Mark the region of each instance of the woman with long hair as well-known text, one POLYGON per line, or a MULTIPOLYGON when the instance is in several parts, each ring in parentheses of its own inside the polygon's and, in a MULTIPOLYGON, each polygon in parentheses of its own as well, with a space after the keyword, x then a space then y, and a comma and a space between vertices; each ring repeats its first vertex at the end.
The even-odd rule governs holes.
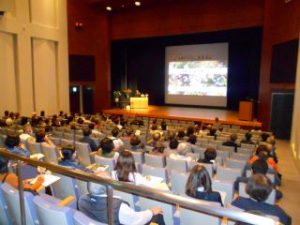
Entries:
POLYGON ((192 169, 188 178, 186 185, 186 194, 191 197, 207 201, 218 202, 223 206, 223 205, 220 194, 221 193, 213 191, 211 187, 211 180, 208 172, 204 166, 200 165, 195 165, 192 169))

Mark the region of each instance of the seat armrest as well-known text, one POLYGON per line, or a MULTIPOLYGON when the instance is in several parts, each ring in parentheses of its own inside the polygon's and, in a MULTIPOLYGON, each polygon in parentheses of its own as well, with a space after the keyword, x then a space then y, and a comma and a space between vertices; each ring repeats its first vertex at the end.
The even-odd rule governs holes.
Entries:
POLYGON ((69 196, 65 198, 58 203, 57 206, 62 206, 60 207, 68 206, 75 201, 75 197, 73 196, 69 196))

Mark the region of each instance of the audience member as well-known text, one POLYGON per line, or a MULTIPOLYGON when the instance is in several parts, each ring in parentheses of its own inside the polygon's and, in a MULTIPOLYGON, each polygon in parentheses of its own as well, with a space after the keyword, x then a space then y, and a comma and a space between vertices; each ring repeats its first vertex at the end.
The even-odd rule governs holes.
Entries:
POLYGON ((55 145, 46 134, 45 129, 40 129, 36 132, 35 137, 36 144, 37 143, 45 143, 49 145, 50 146, 55 146, 55 145))
POLYGON ((178 140, 176 139, 172 139, 171 141, 170 139, 169 145, 169 149, 173 150, 177 150, 177 148, 179 144, 178 140))
POLYGON ((89 144, 91 151, 93 152, 98 150, 98 148, 95 142, 90 136, 92 133, 92 132, 89 128, 85 128, 84 130, 83 128, 83 135, 84 137, 80 139, 80 143, 81 142, 89 144))
POLYGON ((252 134, 249 132, 248 131, 245 135, 245 137, 241 142, 241 143, 248 144, 254 144, 252 145, 256 144, 252 141, 252 134))
POLYGON ((119 138, 118 139, 119 131, 120 131, 118 127, 117 127, 113 128, 113 129, 111 133, 112 134, 111 138, 113 141, 115 151, 119 151, 124 145, 123 141, 119 138))
POLYGON ((119 157, 119 153, 112 150, 114 150, 114 145, 113 141, 109 138, 103 138, 100 143, 101 151, 102 149, 101 156, 103 157, 110 158, 114 158, 116 162, 118 158, 119 157))
POLYGON ((71 146, 66 146, 61 149, 61 153, 62 157, 60 162, 59 160, 59 165, 74 168, 72 169, 77 169, 85 171, 89 172, 88 171, 85 166, 80 165, 75 159, 74 151, 75 153, 75 151, 73 147, 71 146))
POLYGON ((234 151, 237 152, 237 148, 240 146, 236 143, 237 137, 237 136, 235 133, 230 135, 230 140, 227 141, 222 144, 225 146, 232 146, 234 147, 234 151))
POLYGON ((131 136, 130 141, 130 146, 131 144, 130 150, 134 151, 141 150, 142 150, 142 152, 145 147, 143 143, 141 143, 140 137, 136 135, 132 135, 134 136, 131 136))
POLYGON ((10 151, 12 153, 20 155, 26 157, 30 157, 30 152, 24 147, 20 144, 20 137, 18 135, 14 134, 8 134, 5 141, 5 145, 8 151, 10 151))

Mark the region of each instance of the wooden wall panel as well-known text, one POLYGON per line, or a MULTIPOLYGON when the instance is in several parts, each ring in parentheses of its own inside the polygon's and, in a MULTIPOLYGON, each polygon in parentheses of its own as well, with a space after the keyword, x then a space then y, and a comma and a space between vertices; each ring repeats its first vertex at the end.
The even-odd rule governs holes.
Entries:
POLYGON ((271 62, 272 58, 272 49, 273 45, 295 39, 299 37, 300 9, 300 1, 293 0, 286 4, 283 0, 281 1, 265 0, 264 23, 263 45, 262 52, 261 67, 260 76, 259 107, 258 106, 259 111, 258 115, 260 121, 264 121, 263 126, 264 129, 268 129, 269 127, 271 104, 271 95, 272 91, 276 90, 277 91, 281 89, 286 90, 294 90, 294 84, 277 84, 275 85, 270 83, 271 62))
POLYGON ((94 98, 94 112, 100 112, 104 108, 110 108, 110 48, 109 27, 107 14, 94 10, 84 1, 74 0, 68 0, 68 27, 69 49, 69 54, 80 55, 91 55, 95 56, 95 66, 96 80, 90 84, 95 87, 94 98), (75 22, 81 22, 83 25, 82 29, 74 29, 75 22))
POLYGON ((183 0, 185 1, 174 2, 167 4, 162 4, 148 8, 142 8, 115 13, 111 13, 111 39, 116 40, 134 38, 160 36, 175 35, 189 33, 215 31, 256 26, 261 26, 263 22, 263 11, 264 1, 258 0, 227 0, 201 1, 183 0))

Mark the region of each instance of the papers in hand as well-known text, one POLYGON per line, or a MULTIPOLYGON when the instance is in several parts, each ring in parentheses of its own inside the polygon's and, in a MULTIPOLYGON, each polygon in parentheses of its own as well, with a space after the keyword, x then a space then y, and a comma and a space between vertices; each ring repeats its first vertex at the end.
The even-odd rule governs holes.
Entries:
POLYGON ((44 154, 40 153, 35 153, 37 154, 32 154, 30 155, 30 159, 39 160, 43 158, 44 158, 44 154))
MULTIPOLYGON (((45 174, 43 175, 44 181, 42 185, 45 187, 46 187, 54 183, 60 179, 60 177, 49 174, 45 174)), ((37 180, 37 178, 34 178, 31 182, 30 180, 30 184, 34 184, 37 180)))

